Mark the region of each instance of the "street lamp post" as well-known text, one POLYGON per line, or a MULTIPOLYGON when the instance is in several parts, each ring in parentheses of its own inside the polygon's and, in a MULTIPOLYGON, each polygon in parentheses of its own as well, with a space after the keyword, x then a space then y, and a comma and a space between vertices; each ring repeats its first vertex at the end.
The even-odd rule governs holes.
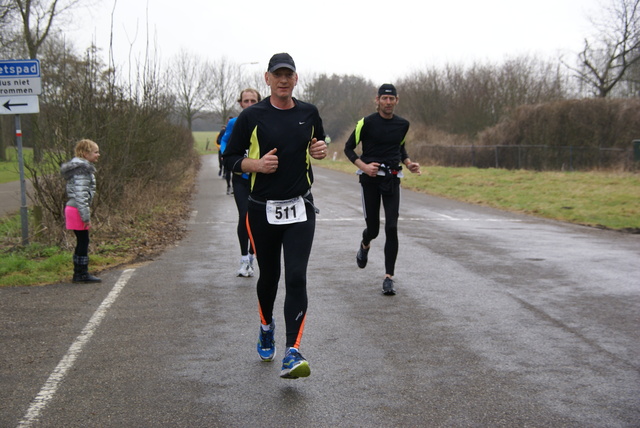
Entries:
MULTIPOLYGON (((251 62, 247 62, 239 64, 240 77, 239 82, 240 87, 239 90, 242 90, 246 85, 245 84, 245 80, 244 76, 243 69, 242 67, 246 65, 256 65, 260 63, 257 61, 253 61, 251 62)), ((252 87, 252 84, 247 85, 252 87)))

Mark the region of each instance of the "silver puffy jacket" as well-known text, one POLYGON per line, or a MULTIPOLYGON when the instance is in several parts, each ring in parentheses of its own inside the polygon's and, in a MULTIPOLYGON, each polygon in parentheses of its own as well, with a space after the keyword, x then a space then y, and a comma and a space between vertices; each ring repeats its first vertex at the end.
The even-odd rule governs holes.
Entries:
POLYGON ((62 164, 60 172, 66 181, 66 192, 69 199, 65 205, 77 208, 84 223, 90 222, 90 206, 96 190, 95 169, 94 165, 84 158, 75 157, 70 161, 62 164))

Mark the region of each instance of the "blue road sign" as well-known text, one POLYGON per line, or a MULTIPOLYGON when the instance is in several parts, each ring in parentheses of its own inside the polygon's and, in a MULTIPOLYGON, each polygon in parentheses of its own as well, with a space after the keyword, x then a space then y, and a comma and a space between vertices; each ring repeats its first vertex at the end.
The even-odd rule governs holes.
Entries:
POLYGON ((24 60, 0 60, 0 78, 35 77, 41 77, 40 72, 40 61, 37 59, 28 59, 24 60))

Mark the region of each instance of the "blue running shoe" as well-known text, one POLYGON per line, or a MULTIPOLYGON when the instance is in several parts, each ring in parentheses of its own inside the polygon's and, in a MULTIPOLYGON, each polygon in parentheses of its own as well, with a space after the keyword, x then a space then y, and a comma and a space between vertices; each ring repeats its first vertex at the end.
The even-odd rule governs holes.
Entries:
POLYGON ((300 377, 308 377, 310 374, 310 369, 309 364, 305 358, 294 348, 290 348, 286 353, 283 362, 280 377, 290 379, 296 379, 300 377))
POLYGON ((273 360, 276 354, 275 337, 274 339, 275 327, 275 322, 276 321, 272 320, 270 330, 264 331, 261 326, 260 329, 257 345, 257 351, 262 361, 269 362, 273 360))

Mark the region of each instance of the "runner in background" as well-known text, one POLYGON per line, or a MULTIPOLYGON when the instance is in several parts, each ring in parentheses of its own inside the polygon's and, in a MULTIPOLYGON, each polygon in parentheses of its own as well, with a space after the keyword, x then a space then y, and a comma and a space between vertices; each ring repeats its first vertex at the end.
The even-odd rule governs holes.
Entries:
POLYGON ((385 212, 385 234, 386 238, 384 250, 386 272, 383 280, 382 289, 384 295, 396 295, 393 279, 399 244, 397 226, 399 215, 400 193, 400 181, 403 163, 411 172, 420 174, 420 165, 410 160, 405 147, 405 141, 410 122, 393 113, 399 101, 396 88, 390 84, 383 84, 379 89, 376 98, 377 112, 361 119, 357 123, 355 129, 346 142, 344 151, 349 160, 359 168, 358 172, 366 227, 363 231, 362 240, 355 259, 359 268, 366 268, 371 241, 378 236, 380 225, 380 207, 381 201, 385 212), (361 143, 362 153, 359 157, 354 149, 361 143))
MULTIPOLYGON (((230 175, 233 188, 233 193, 238 211, 238 217, 237 234, 240 246, 241 255, 240 266, 237 272, 238 276, 243 277, 254 277, 254 271, 253 263, 254 259, 254 252, 249 240, 246 222, 248 198, 250 192, 249 175, 246 173, 233 173, 229 170, 230 175)), ((252 88, 248 88, 241 91, 238 102, 242 110, 259 102, 262 98, 258 91, 252 88)), ((226 126, 226 130, 221 139, 221 146, 226 148, 228 142, 237 118, 230 118, 226 126)))

